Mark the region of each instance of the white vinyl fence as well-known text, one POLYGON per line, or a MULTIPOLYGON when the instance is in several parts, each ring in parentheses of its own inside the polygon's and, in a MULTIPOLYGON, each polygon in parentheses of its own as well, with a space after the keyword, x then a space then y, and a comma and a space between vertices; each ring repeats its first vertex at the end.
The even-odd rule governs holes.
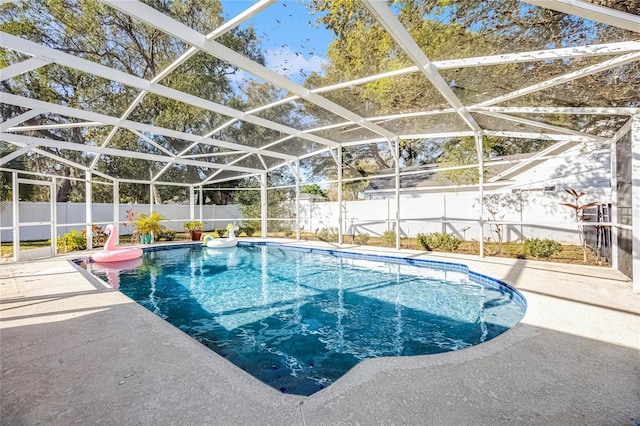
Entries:
MULTIPOLYGON (((19 207, 20 237, 22 241, 46 240, 51 238, 50 224, 36 225, 36 223, 51 222, 50 204, 46 202, 20 202, 19 207)), ((73 229, 79 230, 84 229, 85 225, 86 212, 84 203, 56 203, 56 210, 57 236, 61 236, 73 229)), ((199 206, 195 206, 195 220, 202 220, 205 224, 204 229, 225 228, 229 222, 239 221, 240 213, 237 205, 216 206, 206 205, 203 209, 203 219, 199 219, 199 206)), ((188 205, 154 205, 152 210, 162 214, 170 220, 164 223, 167 228, 182 232, 183 228, 182 223, 189 220, 190 214, 190 209, 188 205)), ((104 226, 113 222, 114 204, 93 203, 91 212, 93 224, 104 226)), ((125 226, 127 211, 149 213, 151 207, 147 204, 119 204, 119 216, 120 222, 119 235, 132 234, 132 226, 125 226)), ((11 205, 5 205, 0 214, 0 228, 9 228, 13 226, 13 217, 11 205)), ((3 229, 0 233, 0 241, 5 242, 13 241, 13 234, 11 229, 3 229)))
MULTIPOLYGON (((562 243, 579 244, 579 232, 573 209, 561 204, 571 202, 571 198, 564 192, 523 191, 514 193, 495 193, 485 194, 485 206, 481 216, 480 211, 478 193, 423 194, 400 197, 400 231, 402 237, 414 237, 419 233, 429 233, 440 232, 454 235, 461 239, 480 240, 480 217, 485 221, 508 222, 502 225, 503 242, 523 241, 529 238, 550 238, 562 243)), ((379 236, 387 230, 395 231, 397 210, 395 198, 387 199, 350 201, 343 203, 342 233, 351 234, 366 233, 373 236, 379 236)), ((323 228, 338 227, 339 219, 338 203, 333 202, 303 202, 300 207, 300 218, 301 228, 306 231, 315 232, 323 228)), ((594 201, 609 204, 609 196, 606 190, 592 192, 587 200, 580 199, 581 204, 594 201)), ((494 240, 498 237, 495 232, 496 226, 485 222, 484 235, 486 240, 494 240)))
MULTIPOLYGON (((502 226, 504 242, 524 241, 528 238, 550 238, 562 243, 579 244, 579 232, 572 209, 561 204, 573 201, 564 191, 523 191, 485 194, 485 208, 480 215, 478 193, 456 193, 401 195, 400 200, 400 231, 402 237, 414 237, 419 233, 445 232, 467 240, 480 240, 479 220, 505 222, 502 226)), ((396 202, 394 198, 386 199, 349 201, 343 203, 341 230, 346 234, 366 233, 373 236, 379 236, 387 230, 396 230, 396 202)), ((300 207, 300 226, 302 231, 315 232, 323 228, 338 228, 339 224, 339 207, 337 202, 316 202, 302 201, 300 207)), ((74 228, 78 230, 85 228, 85 206, 81 203, 57 203, 57 235, 62 235, 74 228)), ((240 222, 241 216, 237 205, 215 206, 203 206, 203 219, 206 230, 226 227, 229 222, 240 222)), ((168 228, 182 232, 182 222, 189 220, 190 207, 186 205, 154 205, 153 209, 171 220, 165 224, 168 228)), ((20 202, 20 224, 50 221, 50 203, 36 203, 20 202)), ((20 238, 24 241, 50 239, 50 225, 20 226, 20 238)), ((113 222, 113 204, 92 204, 92 224, 106 225, 113 222)), ((149 213, 149 205, 134 205, 122 204, 119 208, 121 235, 131 233, 132 229, 123 225, 126 220, 127 210, 149 213)), ((591 202, 610 203, 607 189, 591 191, 580 204, 591 202)), ((12 227, 12 212, 10 206, 2 211, 0 227, 12 227)), ((485 222, 484 229, 485 240, 496 240, 496 226, 485 222)), ((5 229, 0 236, 2 241, 12 241, 12 231, 5 229)), ((195 206, 195 218, 199 220, 199 206, 195 206)))

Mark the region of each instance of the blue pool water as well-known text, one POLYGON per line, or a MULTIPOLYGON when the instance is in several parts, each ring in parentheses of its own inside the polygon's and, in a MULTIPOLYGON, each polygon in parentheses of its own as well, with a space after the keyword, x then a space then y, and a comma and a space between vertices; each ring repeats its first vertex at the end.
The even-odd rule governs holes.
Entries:
POLYGON ((382 262, 358 255, 347 255, 325 251, 286 248, 276 245, 245 245, 230 249, 209 249, 196 246, 146 252, 140 266, 135 270, 115 272, 93 269, 93 273, 116 286, 125 294, 262 381, 286 393, 309 395, 329 385, 362 360, 374 357, 430 354, 463 349, 495 337, 516 324, 523 316, 526 304, 520 294, 490 278, 468 272, 465 266, 443 263, 428 267, 416 260, 386 258, 382 262))

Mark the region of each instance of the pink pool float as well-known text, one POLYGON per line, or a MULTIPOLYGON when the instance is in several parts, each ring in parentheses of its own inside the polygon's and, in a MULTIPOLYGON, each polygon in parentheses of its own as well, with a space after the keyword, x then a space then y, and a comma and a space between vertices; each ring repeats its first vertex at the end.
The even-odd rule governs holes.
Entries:
POLYGON ((94 261, 98 263, 119 262, 140 258, 143 254, 142 249, 137 247, 123 248, 116 248, 116 243, 118 235, 117 230, 113 225, 108 224, 104 232, 110 235, 109 236, 103 249, 95 253, 91 256, 94 261))
POLYGON ((140 257, 135 259, 112 262, 101 263, 95 262, 90 265, 90 269, 94 272, 104 273, 106 276, 108 284, 115 289, 119 289, 120 281, 120 273, 126 271, 131 271, 136 269, 143 264, 143 259, 140 257))

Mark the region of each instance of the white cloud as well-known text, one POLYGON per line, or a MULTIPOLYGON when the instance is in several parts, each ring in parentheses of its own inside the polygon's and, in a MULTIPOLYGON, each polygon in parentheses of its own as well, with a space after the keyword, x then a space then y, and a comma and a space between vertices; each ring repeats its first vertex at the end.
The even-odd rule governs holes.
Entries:
POLYGON ((311 72, 322 72, 322 66, 327 63, 327 59, 317 56, 312 56, 307 59, 301 52, 294 52, 288 47, 267 50, 265 53, 266 64, 268 68, 301 84, 311 72))
POLYGON ((227 75, 227 78, 233 83, 238 86, 240 86, 243 82, 252 78, 252 75, 240 69, 238 69, 232 74, 227 75))
MULTIPOLYGON (((323 73, 322 66, 328 62, 326 58, 312 56, 307 59, 300 53, 293 52, 289 47, 275 49, 268 49, 265 53, 266 67, 286 77, 301 85, 309 74, 313 72, 323 73)), ((238 69, 235 73, 227 76, 231 82, 237 89, 249 80, 257 80, 253 75, 242 70, 238 69)))

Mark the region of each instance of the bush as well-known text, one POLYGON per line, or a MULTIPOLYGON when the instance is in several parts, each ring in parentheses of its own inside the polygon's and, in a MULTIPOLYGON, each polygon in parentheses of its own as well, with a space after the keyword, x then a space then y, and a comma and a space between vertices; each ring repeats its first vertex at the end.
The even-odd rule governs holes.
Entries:
POLYGON ((216 234, 218 238, 222 238, 225 234, 227 232, 226 229, 222 228, 217 228, 216 230, 215 228, 213 232, 216 234))
POLYGON ((546 259, 549 258, 555 254, 561 252, 563 249, 560 243, 554 240, 548 239, 543 239, 533 238, 527 240, 524 245, 524 251, 532 256, 546 259))
POLYGON ((396 235, 395 231, 389 230, 388 230, 383 233, 381 240, 381 245, 384 247, 395 247, 396 245, 396 235))
POLYGON ((86 250, 86 233, 84 229, 80 232, 72 228, 71 231, 65 234, 61 237, 57 237, 57 246, 59 251, 64 252, 79 250, 86 250))
POLYGON ((337 228, 322 228, 318 233, 318 237, 321 241, 330 242, 337 242, 338 240, 338 232, 337 228))
POLYGON ((293 235, 293 230, 289 228, 285 228, 283 232, 284 236, 288 238, 289 237, 293 235))
POLYGON ((260 229, 257 223, 247 222, 246 222, 239 226, 239 233, 243 233, 248 237, 249 237, 253 236, 256 232, 260 230, 260 229))
POLYGON ((430 234, 418 234, 417 239, 418 243, 426 250, 431 251, 435 249, 439 249, 448 252, 452 252, 456 250, 461 245, 461 240, 451 235, 443 233, 432 233, 430 234))
POLYGON ((172 241, 174 240, 176 235, 176 231, 171 229, 165 229, 159 234, 158 238, 159 240, 172 241))
POLYGON ((370 236, 366 233, 358 233, 354 238, 354 240, 355 244, 362 245, 367 245, 370 236))

